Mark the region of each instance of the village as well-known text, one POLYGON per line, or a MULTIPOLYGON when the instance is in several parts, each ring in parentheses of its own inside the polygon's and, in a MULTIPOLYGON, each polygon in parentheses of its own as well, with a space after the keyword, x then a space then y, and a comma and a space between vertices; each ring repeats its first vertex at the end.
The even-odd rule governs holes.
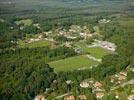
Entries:
MULTIPOLYGON (((93 48, 98 47, 106 49, 110 51, 114 52, 116 48, 116 45, 113 43, 107 41, 97 40, 98 36, 99 37, 101 37, 101 34, 96 32, 91 33, 89 29, 85 26, 81 27, 77 25, 71 25, 69 30, 63 29, 65 28, 60 28, 53 31, 43 32, 37 34, 33 36, 32 37, 34 38, 25 37, 24 41, 27 45, 35 42, 43 41, 47 41, 54 42, 61 45, 61 44, 67 47, 68 47, 72 48, 70 47, 77 49, 74 51, 78 51, 80 54, 80 52, 82 48, 81 47, 77 47, 77 48, 73 45, 75 45, 75 42, 80 41, 85 41, 85 43, 88 39, 92 39, 93 37, 93 42, 89 44, 86 45, 90 48, 93 48), (96 37, 97 37, 96 39, 95 37, 96 37)), ((37 24, 33 24, 34 27, 40 28, 40 26, 37 22, 37 24)), ((17 42, 19 46, 19 41, 17 41, 17 42)), ((24 26, 19 26, 22 27, 24 26)), ((13 42, 12 40, 11 42, 13 42)))
POLYGON ((134 0, 0 0, 0 100, 134 100, 134 30, 134 0))
MULTIPOLYGON (((69 48, 74 48, 74 49, 78 54, 82 54, 83 52, 83 51, 82 47, 76 46, 73 45, 74 41, 79 37, 80 37, 85 40, 86 40, 87 37, 93 37, 94 35, 98 35, 98 33, 80 33, 74 29, 75 30, 71 29, 70 28, 69 32, 65 30, 60 30, 57 36, 61 36, 66 38, 69 39, 65 42, 62 42, 62 46, 63 45, 69 48)), ((79 83, 79 87, 85 89, 91 88, 92 89, 92 93, 95 94, 96 99, 102 99, 105 95, 109 95, 108 94, 104 88, 103 83, 99 81, 92 79, 85 79, 79 83)), ((134 72, 134 69, 129 67, 128 66, 127 71, 120 72, 114 75, 110 76, 110 83, 112 84, 111 89, 111 91, 113 91, 121 87, 125 87, 125 85, 132 85, 134 84, 134 80, 131 80, 131 82, 127 82, 127 73, 130 71, 134 72)), ((107 41, 103 41, 95 39, 90 45, 85 45, 89 48, 102 48, 110 51, 114 53, 115 53, 116 47, 117 46, 113 43, 107 41)), ((76 97, 70 92, 71 93, 67 93, 60 96, 55 97, 55 99, 60 99, 62 98, 64 100, 76 100, 77 97, 79 100, 88 100, 88 99, 85 94, 78 95, 80 96, 76 97)), ((42 38, 42 34, 39 35, 38 38, 34 39, 30 39, 30 43, 42 40, 47 40, 53 42, 58 42, 55 40, 56 39, 48 36, 53 32, 48 32, 46 33, 42 33, 47 37, 49 37, 50 38, 42 38)), ((35 100, 46 100, 44 96, 42 95, 38 95, 40 96, 35 97, 35 100)), ((134 93, 133 95, 134 90, 132 90, 132 92, 128 97, 127 96, 128 100, 133 100, 134 98, 134 93)), ((68 85, 71 85, 75 83, 75 81, 71 80, 67 80, 64 82, 68 85)), ((89 59, 98 60, 96 61, 101 62, 101 59, 98 59, 93 56, 89 55, 88 54, 89 59)), ((117 94, 115 96, 116 99, 119 100, 120 98, 120 97, 117 92, 117 94)), ((54 80, 53 83, 57 83, 57 80, 54 80)), ((77 27, 79 29, 81 28, 78 26, 74 26, 77 27)), ((80 39, 79 41, 81 41, 80 39)))
MULTIPOLYGON (((70 29, 59 28, 52 31, 44 32, 39 33, 33 36, 27 37, 22 41, 23 43, 23 45, 28 45, 42 42, 43 45, 40 46, 45 46, 46 44, 41 41, 47 41, 51 43, 55 44, 55 47, 64 46, 68 48, 73 48, 75 52, 79 55, 86 55, 86 57, 90 60, 97 61, 95 62, 101 63, 102 59, 102 57, 107 54, 105 54, 101 57, 98 57, 91 52, 86 50, 92 48, 94 52, 96 48, 98 51, 100 48, 106 50, 110 53, 115 53, 117 47, 116 46, 114 43, 108 41, 104 41, 98 38, 99 37, 101 37, 101 34, 94 30, 94 32, 90 32, 90 30, 85 26, 82 27, 77 25, 72 25, 71 24, 70 29), (93 39, 91 43, 89 45, 86 41, 89 39, 93 39)), ((92 79, 86 79, 78 83, 80 84, 77 86, 82 89, 91 89, 93 94, 95 95, 96 99, 101 99, 107 95, 108 95, 104 87, 103 82, 92 79)), ((134 84, 134 80, 132 79, 131 81, 127 81, 127 73, 130 71, 134 72, 134 69, 129 67, 128 66, 127 71, 120 72, 116 74, 109 77, 110 82, 112 85, 110 89, 112 90, 110 91, 114 91, 121 87, 123 88, 124 87, 127 85, 132 85, 134 84)), ((76 97, 71 92, 58 96, 54 97, 54 99, 73 100, 88 100, 88 97, 84 94, 82 94, 76 97)), ((35 100, 47 100, 45 96, 43 95, 37 95, 35 98, 35 100)), ((68 86, 71 85, 75 84, 75 81, 71 80, 66 80, 65 82, 68 86)), ((127 96, 128 100, 134 100, 134 93, 133 95, 134 90, 131 91, 133 92, 129 95, 127 96)), ((107 23, 111 21, 110 20, 102 19, 97 22, 101 24, 103 23, 107 23)), ((118 100, 120 99, 120 97, 116 92, 115 98, 118 100)), ((40 30, 40 25, 38 24, 33 24, 33 26, 39 28, 40 30)), ((20 40, 16 41, 21 48, 20 40)), ((81 67, 77 69, 80 70, 85 69, 87 68, 81 67)), ((55 80, 54 79, 53 84, 55 84, 59 81, 55 80)), ((95 65, 90 67, 91 69, 98 65, 95 65)), ((46 91, 47 94, 47 91, 51 90, 51 88, 48 88, 46 91)), ((20 29, 23 30, 22 26, 21 25, 20 29)), ((99 52, 101 53, 105 52, 104 50, 103 52, 99 52)), ((10 41, 13 42, 15 41, 10 41)))
MULTIPOLYGON (((131 71, 132 72, 134 72, 134 68, 127 67, 127 71, 120 72, 116 74, 111 76, 110 78, 110 82, 112 85, 110 89, 111 89, 111 91, 115 92, 115 97, 113 97, 117 100, 120 100, 121 98, 120 93, 117 92, 118 88, 125 88, 125 86, 131 86, 132 88, 130 93, 126 98, 125 100, 127 99, 128 100, 134 100, 134 90, 133 86, 134 82, 134 79, 133 79, 129 81, 127 81, 127 73, 131 71)), ((109 95, 109 92, 106 91, 104 87, 103 82, 98 81, 93 79, 86 79, 82 81, 79 84, 79 88, 84 89, 91 89, 93 94, 94 94, 97 100, 103 100, 103 96, 104 97, 107 95, 109 95)), ((77 97, 72 94, 72 92, 71 92, 58 96, 57 96, 52 99, 57 100, 88 100, 88 97, 84 94, 78 95, 77 97)), ((35 97, 35 100, 48 100, 44 97, 46 96, 40 95, 39 95, 35 97)), ((71 80, 67 80, 64 82, 68 85, 72 85, 75 84, 75 81, 71 80)), ((57 82, 59 81, 55 80, 54 79, 53 84, 57 84, 57 82)))

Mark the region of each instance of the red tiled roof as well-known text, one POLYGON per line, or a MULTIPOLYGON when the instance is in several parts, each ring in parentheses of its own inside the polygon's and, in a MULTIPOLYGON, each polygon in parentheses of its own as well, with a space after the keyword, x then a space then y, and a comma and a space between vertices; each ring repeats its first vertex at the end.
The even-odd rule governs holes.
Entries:
POLYGON ((97 83, 96 81, 93 85, 95 88, 99 88, 103 86, 102 85, 101 83, 97 81, 97 83))
POLYGON ((96 98, 102 98, 104 95, 104 93, 96 93, 95 96, 96 94, 96 98))

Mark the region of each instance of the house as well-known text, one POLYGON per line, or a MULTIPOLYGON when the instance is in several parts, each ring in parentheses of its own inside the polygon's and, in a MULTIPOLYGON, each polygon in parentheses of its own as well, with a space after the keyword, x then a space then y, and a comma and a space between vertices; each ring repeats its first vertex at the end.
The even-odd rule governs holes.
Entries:
POLYGON ((134 100, 134 94, 132 94, 128 96, 128 100, 134 100))
POLYGON ((102 86, 103 85, 99 82, 97 81, 92 85, 96 88, 101 88, 102 86))
POLYGON ((87 97, 84 95, 80 95, 78 96, 79 100, 87 100, 87 97))
POLYGON ((12 40, 13 41, 9 41, 12 43, 16 43, 16 42, 12 40))
POLYGON ((95 94, 96 96, 96 98, 101 99, 104 95, 104 93, 99 92, 95 94))
POLYGON ((117 84, 121 84, 121 81, 118 81, 117 84))
POLYGON ((44 36, 40 35, 38 37, 39 39, 43 39, 41 38, 44 36))
POLYGON ((72 95, 68 96, 67 96, 63 99, 66 100, 75 100, 75 97, 72 95))
POLYGON ((33 25, 33 26, 39 29, 40 29, 40 24, 38 23, 34 24, 33 25))
POLYGON ((110 21, 111 20, 102 19, 97 22, 102 23, 109 23, 110 21))
POLYGON ((89 83, 93 84, 95 82, 92 80, 90 80, 89 83))
POLYGON ((44 96, 42 95, 37 95, 34 100, 46 100, 44 96))
POLYGON ((86 81, 84 81, 80 83, 80 87, 84 88, 88 88, 89 87, 89 83, 86 81))
POLYGON ((10 29, 14 29, 14 27, 10 27, 10 29))
POLYGON ((87 37, 87 34, 85 33, 79 33, 81 37, 87 37))
POLYGON ((3 22, 1 23, 5 22, 5 20, 0 18, 0 22, 3 22))
POLYGON ((67 79, 66 84, 68 84, 68 85, 73 83, 73 81, 72 80, 68 80, 67 79))
POLYGON ((121 81, 125 80, 126 78, 127 77, 123 75, 119 75, 118 80, 121 81))
POLYGON ((75 51, 77 54, 82 54, 82 49, 80 48, 76 48, 75 51))
POLYGON ((134 68, 129 68, 130 71, 134 72, 134 68))
POLYGON ((47 92, 52 88, 46 88, 46 92, 47 92))
POLYGON ((119 96, 117 95, 114 97, 117 99, 119 99, 119 96))
POLYGON ((65 43, 65 47, 71 48, 72 47, 71 43, 67 42, 65 43))
POLYGON ((60 30, 59 35, 63 36, 67 34, 66 33, 65 31, 61 31, 60 30))
POLYGON ((115 76, 117 79, 119 77, 116 73, 115 76))
POLYGON ((127 76, 127 72, 120 72, 121 75, 127 76))
POLYGON ((66 35, 65 37, 68 39, 74 40, 78 37, 66 35))
POLYGON ((79 35, 85 39, 88 37, 92 37, 94 35, 85 33, 79 33, 79 35))
POLYGON ((111 80, 111 84, 112 83, 116 82, 116 84, 121 84, 122 82, 122 81, 126 80, 127 74, 126 72, 121 72, 119 73, 118 73, 112 76, 110 82, 111 80))
POLYGON ((23 30, 25 28, 22 26, 20 26, 20 30, 23 30))
POLYGON ((112 76, 110 79, 111 84, 112 82, 113 84, 115 80, 112 76))
POLYGON ((77 31, 73 29, 69 29, 69 32, 75 32, 77 31))
POLYGON ((53 83, 56 84, 59 82, 57 80, 53 80, 53 83))

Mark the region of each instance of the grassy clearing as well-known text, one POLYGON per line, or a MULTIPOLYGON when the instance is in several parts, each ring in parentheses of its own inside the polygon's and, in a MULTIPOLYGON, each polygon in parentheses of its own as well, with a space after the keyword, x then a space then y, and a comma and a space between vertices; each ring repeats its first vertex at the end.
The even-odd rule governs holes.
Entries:
POLYGON ((30 19, 23 19, 25 20, 16 21, 14 22, 18 25, 24 24, 24 26, 29 26, 34 22, 30 19))
POLYGON ((0 17, 0 22, 5 22, 5 20, 1 18, 0 17))
POLYGON ((97 47, 91 48, 87 47, 86 43, 83 41, 79 41, 81 42, 77 42, 75 45, 78 47, 82 48, 83 49, 83 53, 88 54, 90 54, 95 57, 99 59, 100 59, 106 55, 111 53, 112 52, 106 49, 97 47))
POLYGON ((86 55, 83 55, 79 56, 71 57, 69 58, 60 60, 52 62, 49 63, 50 66, 54 68, 56 72, 65 71, 70 71, 80 69, 84 69, 89 68, 94 65, 97 65, 98 63, 98 62, 88 59, 86 55))
POLYGON ((24 48, 32 48, 41 47, 52 46, 54 44, 49 41, 43 40, 31 43, 25 43, 24 41, 20 40, 19 42, 18 40, 19 47, 24 48))
POLYGON ((89 53, 93 56, 99 59, 104 57, 106 55, 111 53, 111 51, 101 48, 94 47, 96 48, 84 48, 84 52, 87 53, 89 53))
POLYGON ((118 22, 119 24, 120 25, 124 27, 125 28, 127 28, 131 30, 134 28, 134 18, 127 15, 120 15, 119 17, 115 17, 117 18, 112 22, 118 22))
POLYGON ((121 20, 123 21, 119 21, 119 24, 122 26, 129 28, 134 28, 134 19, 129 19, 125 21, 121 20))

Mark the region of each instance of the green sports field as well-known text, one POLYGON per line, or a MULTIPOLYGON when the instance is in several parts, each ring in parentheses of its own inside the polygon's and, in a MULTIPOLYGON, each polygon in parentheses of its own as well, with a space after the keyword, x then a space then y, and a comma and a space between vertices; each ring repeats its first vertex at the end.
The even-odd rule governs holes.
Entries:
POLYGON ((52 46, 52 43, 49 41, 43 40, 31 43, 25 43, 25 42, 20 40, 18 43, 19 45, 19 47, 24 48, 32 48, 41 47, 52 46))
POLYGON ((84 52, 87 53, 88 53, 95 57, 99 59, 103 58, 104 56, 109 54, 112 53, 112 52, 103 48, 93 47, 95 48, 90 48, 86 47, 88 48, 84 48, 84 52))
POLYGON ((84 54, 89 54, 97 58, 98 59, 100 59, 106 55, 112 53, 112 52, 106 49, 99 47, 93 47, 91 48, 87 47, 86 43, 83 41, 79 41, 81 42, 77 42, 75 45, 80 48, 82 48, 84 54))
POLYGON ((87 57, 86 55, 79 55, 81 56, 77 56, 64 59, 52 62, 49 63, 49 65, 53 68, 55 68, 53 69, 57 72, 64 71, 69 71, 83 69, 90 68, 90 67, 98 64, 99 63, 95 61, 88 58, 87 57))

